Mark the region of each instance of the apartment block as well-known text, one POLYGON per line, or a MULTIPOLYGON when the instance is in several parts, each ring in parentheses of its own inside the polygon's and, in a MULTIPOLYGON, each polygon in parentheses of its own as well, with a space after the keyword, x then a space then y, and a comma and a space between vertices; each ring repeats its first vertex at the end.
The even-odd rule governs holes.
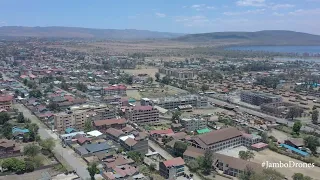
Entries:
POLYGON ((121 146, 125 148, 128 151, 133 151, 138 152, 142 154, 147 154, 149 146, 148 145, 148 141, 147 134, 143 132, 133 132, 135 133, 126 136, 120 137, 120 142, 121 146))
POLYGON ((188 131, 194 131, 207 128, 207 120, 200 118, 202 119, 196 118, 183 118, 180 123, 181 123, 184 128, 188 131))
POLYGON ((93 121, 93 124, 96 129, 102 132, 106 132, 106 130, 110 128, 121 129, 125 127, 126 127, 126 119, 107 119, 105 120, 99 120, 93 121))
POLYGON ((178 106, 183 106, 190 105, 193 107, 198 107, 196 108, 202 107, 206 107, 208 104, 208 99, 209 98, 196 95, 188 95, 184 96, 180 96, 168 97, 156 99, 142 98, 141 101, 141 105, 144 106, 149 106, 147 105, 155 106, 159 106, 166 109, 174 109, 180 107, 178 106))
POLYGON ((178 177, 183 175, 184 173, 184 167, 185 163, 183 159, 180 157, 176 157, 178 158, 175 158, 165 161, 159 163, 159 169, 160 175, 164 177, 166 179, 175 179, 178 177))
POLYGON ((159 69, 159 73, 165 74, 165 75, 173 77, 180 79, 194 79, 196 75, 196 73, 190 69, 173 68, 166 68, 164 67, 159 69))
POLYGON ((159 110, 151 106, 136 106, 134 107, 127 107, 125 110, 125 118, 133 123, 140 124, 147 124, 158 123, 159 121, 159 110))
POLYGON ((103 88, 102 93, 103 95, 110 96, 117 95, 122 96, 126 96, 126 92, 127 88, 125 85, 114 85, 109 87, 103 88))
POLYGON ((258 92, 244 91, 242 91, 240 95, 241 101, 254 105, 259 106, 263 104, 269 103, 282 102, 282 97, 280 96, 276 96, 271 94, 267 94, 258 92))
POLYGON ((84 128, 85 121, 88 119, 87 115, 87 111, 83 110, 80 110, 76 111, 70 111, 62 112, 55 114, 54 115, 54 127, 59 133, 64 131, 68 128, 74 128, 78 130, 83 130, 84 128))
POLYGON ((11 109, 12 107, 13 101, 13 97, 9 95, 0 95, 0 110, 4 109, 5 110, 7 111, 11 109))
POLYGON ((246 134, 233 127, 231 128, 226 128, 214 131, 201 135, 196 136, 189 140, 190 144, 195 147, 198 148, 206 150, 209 149, 213 151, 214 152, 229 148, 232 148, 238 146, 246 146, 248 147, 261 141, 261 137, 257 135, 252 135, 246 134))

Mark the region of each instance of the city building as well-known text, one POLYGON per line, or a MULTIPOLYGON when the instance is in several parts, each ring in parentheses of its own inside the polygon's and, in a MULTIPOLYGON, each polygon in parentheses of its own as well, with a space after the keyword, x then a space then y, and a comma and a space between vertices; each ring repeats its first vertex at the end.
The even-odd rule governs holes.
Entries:
POLYGON ((300 110, 300 116, 302 115, 303 109, 296 105, 291 103, 283 102, 275 102, 271 103, 263 104, 259 107, 261 107, 261 110, 263 113, 278 117, 282 118, 286 118, 288 113, 290 109, 291 108, 295 107, 300 110))
POLYGON ((0 95, 0 111, 3 110, 7 111, 11 109, 12 109, 13 100, 13 96, 5 94, 6 95, 0 95))
POLYGON ((205 150, 191 146, 188 146, 186 150, 183 154, 183 158, 186 163, 191 162, 189 161, 195 160, 199 157, 204 156, 205 152, 205 150))
POLYGON ((194 79, 196 77, 196 73, 190 69, 173 68, 168 68, 164 67, 159 69, 159 73, 165 74, 165 75, 173 77, 180 79, 194 79))
POLYGON ((149 149, 148 142, 147 134, 146 134, 143 132, 136 132, 132 134, 126 136, 120 137, 120 144, 128 151, 134 151, 138 152, 142 154, 147 154, 149 149))
POLYGON ((122 96, 126 96, 126 92, 127 88, 125 85, 114 85, 109 87, 103 88, 102 93, 103 95, 110 96, 117 95, 122 96))
POLYGON ((4 139, 0 139, 0 157, 5 157, 16 154, 20 154, 21 153, 21 149, 20 148, 15 142, 15 141, 4 139))
POLYGON ((120 119, 113 119, 99 120, 93 121, 93 124, 96 129, 102 132, 104 132, 108 129, 110 128, 121 129, 125 127, 126 125, 126 119, 122 119, 124 118, 120 119))
POLYGON ((159 110, 151 106, 136 106, 132 107, 127 107, 125 110, 125 115, 126 119, 133 123, 135 123, 139 125, 143 124, 147 124, 158 123, 159 121, 159 110))
POLYGON ((237 176, 242 173, 248 168, 252 169, 253 171, 258 173, 262 171, 263 169, 260 164, 238 158, 233 157, 217 153, 215 153, 214 156, 214 166, 225 174, 228 175, 235 177, 239 177, 237 176))
POLYGON ((159 163, 159 169, 160 175, 164 177, 166 179, 175 179, 178 177, 183 175, 184 173, 184 167, 185 163, 183 159, 180 157, 176 157, 178 158, 175 158, 165 161, 159 163))
POLYGON ((209 98, 196 95, 188 95, 184 96, 177 96, 161 98, 156 99, 142 98, 140 102, 142 106, 149 106, 147 105, 155 106, 159 106, 165 109, 174 109, 180 107, 178 106, 184 107, 182 106, 190 105, 193 107, 199 108, 202 107, 206 107, 208 104, 208 99, 209 98))
POLYGON ((60 133, 68 128, 74 128, 78 130, 83 130, 85 122, 90 119, 95 121, 98 120, 112 119, 116 117, 116 113, 115 110, 111 109, 107 106, 101 105, 99 106, 83 105, 81 106, 74 106, 69 109, 71 110, 66 110, 66 111, 54 114, 54 128, 60 133))
POLYGON ((268 94, 257 92, 246 91, 242 91, 240 95, 241 101, 247 103, 254 105, 259 106, 263 104, 269 103, 282 102, 282 98, 281 96, 271 95, 273 94, 268 94))
POLYGON ((85 129, 84 128, 85 122, 87 119, 87 111, 83 110, 79 110, 77 111, 70 111, 62 112, 54 114, 54 129, 55 129, 60 133, 64 131, 68 128, 73 128, 81 130, 85 129))
POLYGON ((202 119, 196 118, 182 118, 180 122, 181 124, 185 129, 185 130, 190 132, 191 131, 196 131, 198 130, 207 128, 207 120, 200 118, 202 119))
POLYGON ((250 135, 243 133, 237 129, 233 127, 229 128, 226 128, 214 131, 212 131, 208 133, 200 135, 194 137, 189 140, 190 144, 195 147, 198 148, 206 150, 209 149, 215 152, 218 151, 228 148, 230 148, 238 146, 245 146, 249 147, 253 144, 255 144, 261 141, 261 137, 257 135, 250 135))

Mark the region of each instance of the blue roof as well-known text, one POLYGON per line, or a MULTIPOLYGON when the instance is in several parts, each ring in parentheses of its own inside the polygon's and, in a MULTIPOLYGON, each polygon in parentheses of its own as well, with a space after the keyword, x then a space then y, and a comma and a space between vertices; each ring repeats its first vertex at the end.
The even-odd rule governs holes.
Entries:
POLYGON ((305 152, 293 147, 286 144, 280 144, 281 146, 286 148, 299 154, 303 156, 307 156, 310 155, 306 152, 305 152))
POLYGON ((64 131, 68 134, 74 132, 76 132, 76 129, 72 128, 68 128, 64 131))
POLYGON ((105 151, 111 148, 107 143, 108 142, 103 142, 105 143, 102 143, 98 144, 100 143, 92 144, 86 144, 85 147, 88 152, 93 153, 103 151, 105 151))
POLYGON ((13 127, 12 130, 13 135, 14 133, 18 132, 21 133, 19 132, 24 133, 29 133, 29 130, 27 129, 21 129, 17 127, 13 127))

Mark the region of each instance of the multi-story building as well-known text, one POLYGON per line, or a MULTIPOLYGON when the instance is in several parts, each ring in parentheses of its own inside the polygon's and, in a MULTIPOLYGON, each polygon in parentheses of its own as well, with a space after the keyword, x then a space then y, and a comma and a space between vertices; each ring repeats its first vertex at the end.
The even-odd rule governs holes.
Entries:
POLYGON ((127 87, 124 85, 114 85, 109 87, 103 88, 102 93, 103 95, 110 96, 117 95, 122 96, 126 96, 126 91, 127 87))
POLYGON ((12 108, 13 98, 11 95, 0 95, 0 110, 3 109, 7 111, 11 109, 12 108))
POLYGON ((188 95, 184 96, 167 97, 163 98, 155 99, 142 98, 141 101, 141 105, 144 106, 150 105, 153 106, 159 106, 166 109, 174 109, 180 107, 178 106, 183 106, 190 105, 193 107, 198 107, 196 108, 202 107, 206 107, 208 104, 208 99, 209 98, 196 95, 188 95))
POLYGON ((207 120, 200 118, 202 119, 196 118, 182 118, 180 122, 185 129, 190 132, 190 131, 194 131, 207 128, 207 120))
POLYGON ((74 128, 79 130, 83 130, 84 128, 85 122, 88 118, 87 115, 87 111, 83 110, 79 110, 77 111, 73 111, 61 112, 54 115, 54 127, 59 133, 64 131, 68 128, 74 128))
POLYGON ((96 106, 90 105, 74 106, 69 109, 72 111, 82 110, 87 111, 88 115, 89 118, 94 121, 97 120, 113 119, 116 117, 116 113, 115 109, 109 107, 109 106, 101 104, 101 105, 96 106))
POLYGON ((159 169, 160 175, 164 177, 166 179, 175 179, 178 177, 183 175, 184 173, 184 167, 185 163, 183 159, 180 157, 176 157, 178 158, 175 158, 165 161, 159 163, 159 169))
POLYGON ((125 115, 126 119, 133 123, 140 124, 148 124, 155 123, 159 122, 159 110, 151 106, 137 106, 133 107, 127 107, 125 110, 125 115))
POLYGON ((196 73, 190 69, 173 68, 166 68, 164 67, 159 69, 159 73, 165 74, 165 75, 174 77, 180 79, 194 79, 196 75, 196 73))
POLYGON ((303 112, 303 108, 291 103, 283 102, 273 102, 275 103, 271 103, 263 104, 260 106, 263 113, 269 114, 273 116, 284 118, 286 118, 288 113, 291 108, 295 107, 298 111, 299 113, 296 114, 299 116, 301 116, 303 112))
POLYGON ((126 119, 107 119, 105 120, 97 120, 93 122, 95 128, 100 131, 102 132, 106 132, 106 130, 110 128, 121 129, 125 127, 126 125, 126 119))
POLYGON ((205 150, 209 149, 215 152, 221 150, 238 146, 246 146, 248 147, 261 141, 261 137, 256 135, 249 135, 242 132, 237 129, 232 127, 233 128, 226 128, 214 131, 201 135, 196 136, 192 138, 189 141, 191 145, 197 148, 203 149, 205 150))
POLYGON ((71 107, 69 111, 68 109, 67 111, 54 114, 54 128, 59 132, 65 131, 65 129, 70 128, 74 128, 78 130, 83 130, 85 122, 89 119, 95 121, 99 120, 112 119, 116 117, 116 113, 115 110, 111 109, 106 106, 100 105, 102 106, 96 106, 84 105, 82 106, 77 106, 71 107))
POLYGON ((270 94, 261 93, 259 92, 243 91, 240 95, 241 101, 254 105, 259 106, 263 104, 269 103, 282 102, 282 98, 281 96, 277 96, 270 94))

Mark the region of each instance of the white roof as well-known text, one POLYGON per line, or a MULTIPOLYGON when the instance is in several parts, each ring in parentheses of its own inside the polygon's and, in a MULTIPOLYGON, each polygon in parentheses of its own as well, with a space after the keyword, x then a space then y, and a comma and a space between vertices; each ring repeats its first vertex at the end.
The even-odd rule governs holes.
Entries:
POLYGON ((132 135, 129 135, 125 136, 119 138, 123 141, 124 141, 128 139, 129 138, 135 139, 135 136, 131 134, 132 135))
POLYGON ((59 136, 64 137, 70 137, 71 136, 72 137, 78 134, 82 134, 80 135, 86 134, 82 131, 78 131, 80 132, 75 132, 67 134, 63 134, 59 136))
POLYGON ((103 134, 102 132, 101 134, 101 132, 97 130, 92 130, 94 131, 87 132, 88 135, 97 137, 103 134))

